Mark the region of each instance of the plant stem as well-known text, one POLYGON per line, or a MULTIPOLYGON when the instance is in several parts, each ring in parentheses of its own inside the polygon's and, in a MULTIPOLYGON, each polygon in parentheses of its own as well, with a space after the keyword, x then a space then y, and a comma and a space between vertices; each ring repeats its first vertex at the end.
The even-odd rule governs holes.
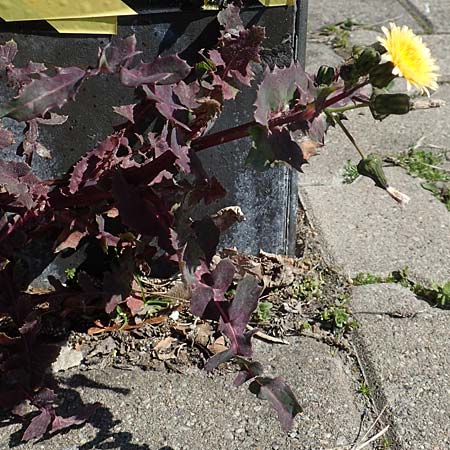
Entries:
POLYGON ((332 116, 331 114, 326 111, 324 112, 328 115, 333 117, 332 118, 339 126, 358 152, 362 159, 366 159, 364 154, 349 131, 343 124, 340 118, 336 116, 336 117, 332 116))
MULTIPOLYGON (((317 109, 316 104, 313 102, 307 105, 305 109, 301 111, 296 111, 295 113, 289 112, 273 119, 269 121, 268 128, 271 129, 275 127, 297 122, 311 120, 320 115, 326 109, 336 103, 348 97, 361 88, 368 84, 368 79, 346 91, 344 91, 330 98, 324 102, 320 109, 317 109)), ((249 129, 258 124, 255 120, 245 124, 194 139, 191 144, 191 148, 196 152, 219 145, 249 136, 249 129)))
POLYGON ((327 112, 332 113, 341 113, 352 110, 362 108, 368 107, 370 105, 366 104, 359 104, 357 105, 351 105, 343 107, 331 108, 327 108, 327 112))

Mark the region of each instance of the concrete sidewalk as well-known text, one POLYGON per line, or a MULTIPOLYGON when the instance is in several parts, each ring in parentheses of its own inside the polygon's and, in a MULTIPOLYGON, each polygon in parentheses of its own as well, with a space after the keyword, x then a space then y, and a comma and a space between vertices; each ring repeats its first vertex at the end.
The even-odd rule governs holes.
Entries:
MULTIPOLYGON (((181 374, 152 371, 106 369, 81 373, 76 369, 64 373, 62 379, 65 397, 70 408, 84 402, 101 401, 104 405, 88 424, 34 444, 20 444, 21 425, 2 422, 0 429, 0 450, 97 450, 312 450, 349 449, 368 428, 382 408, 387 407, 381 421, 390 427, 385 443, 365 449, 432 450, 450 450, 450 311, 433 308, 406 289, 392 284, 355 287, 351 303, 360 325, 353 338, 358 361, 341 353, 334 354, 329 346, 306 337, 292 339, 289 346, 279 347, 256 343, 256 357, 268 364, 268 369, 283 376, 297 395, 304 409, 290 434, 282 433, 275 414, 267 403, 257 400, 244 388, 232 388, 233 374, 211 376, 199 370, 181 374), (361 367, 371 389, 373 404, 359 394, 361 367)), ((393 168, 386 171, 391 184, 411 196, 411 203, 401 210, 388 195, 365 179, 350 185, 342 185, 342 172, 348 159, 358 159, 349 142, 336 130, 331 130, 326 146, 300 177, 300 199, 313 226, 318 232, 325 254, 349 276, 364 272, 383 275, 408 265, 413 278, 443 282, 450 279, 450 214, 442 204, 401 169, 393 168)), ((349 18, 375 28, 393 21, 408 25, 418 33, 428 33, 424 38, 439 61, 444 81, 450 81, 450 7, 447 0, 310 0, 309 32, 349 18)), ((448 107, 420 112, 375 123, 369 114, 354 114, 348 125, 367 152, 376 150, 385 154, 404 151, 425 135, 427 143, 447 147, 450 136, 448 107)), ((321 64, 341 62, 341 58, 328 44, 315 41, 308 45, 308 66, 313 71, 321 64)), ((353 42, 371 42, 379 33, 362 27, 351 35, 353 42)), ((435 96, 450 101, 450 87, 443 84, 435 96)))
MULTIPOLYGON (((326 253, 349 277, 364 272, 382 276, 408 266, 410 274, 415 280, 444 282, 450 279, 450 215, 445 206, 420 186, 420 181, 399 168, 385 169, 390 184, 409 195, 412 199, 405 209, 399 208, 383 190, 374 187, 370 179, 361 179, 350 185, 343 184, 343 170, 348 160, 358 163, 359 158, 349 141, 339 130, 332 129, 321 155, 311 161, 300 181, 300 198, 322 241, 326 253)), ((384 422, 390 425, 389 438, 393 448, 405 450, 450 450, 450 311, 431 307, 408 290, 397 285, 387 284, 356 287, 352 300, 352 307, 360 325, 354 336, 355 346, 368 380, 374 391, 374 397, 378 411, 387 405, 384 422)), ((441 69, 440 88, 433 96, 450 102, 449 76, 450 70, 450 7, 445 0, 401 0, 394 2, 375 0, 370 2, 338 0, 333 2, 333 13, 324 13, 330 6, 326 0, 310 1, 311 31, 323 26, 322 17, 327 14, 334 23, 349 18, 356 22, 371 26, 385 24, 391 21, 409 26, 423 37, 441 69)), ((391 117, 377 124, 369 112, 349 114, 348 126, 365 152, 376 151, 386 155, 405 151, 420 141, 449 150, 448 106, 440 109, 413 112, 406 116, 391 117)), ((310 55, 315 57, 314 66, 335 62, 336 56, 331 49, 317 43, 309 47, 310 55)), ((350 34, 351 43, 373 43, 378 33, 371 30, 365 30, 363 26, 350 34)))

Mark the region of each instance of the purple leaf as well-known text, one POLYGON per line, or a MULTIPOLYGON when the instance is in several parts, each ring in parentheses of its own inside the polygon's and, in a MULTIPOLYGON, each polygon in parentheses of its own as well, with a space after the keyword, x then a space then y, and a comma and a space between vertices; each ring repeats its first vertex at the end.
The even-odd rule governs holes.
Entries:
POLYGON ((44 64, 40 63, 36 63, 29 61, 27 66, 22 68, 14 67, 8 68, 7 73, 7 77, 9 82, 14 85, 20 87, 24 85, 29 84, 33 79, 30 75, 38 74, 47 70, 47 68, 44 64))
POLYGON ((253 312, 257 306, 259 297, 262 291, 262 289, 255 278, 249 275, 247 275, 238 283, 235 295, 229 310, 229 317, 230 323, 233 327, 235 332, 238 334, 244 333, 247 324, 253 312))
POLYGON ((211 275, 213 283, 213 287, 219 291, 223 293, 229 288, 233 281, 234 274, 236 269, 230 259, 222 259, 213 271, 211 275))
POLYGON ((99 50, 99 57, 98 68, 102 71, 113 73, 117 72, 123 67, 128 67, 134 57, 142 53, 141 51, 136 51, 136 46, 137 42, 134 34, 124 39, 120 39, 118 42, 110 43, 103 48, 99 50))
POLYGON ((170 150, 175 154, 176 158, 176 163, 186 174, 191 172, 190 164, 189 147, 187 146, 180 145, 178 142, 176 129, 175 128, 172 130, 171 141, 171 145, 170 150))
POLYGON ((11 64, 17 53, 18 49, 17 50, 17 45, 14 40, 10 40, 3 45, 0 45, 0 69, 1 69, 11 64))
POLYGON ((123 67, 120 72, 120 77, 121 81, 125 86, 136 87, 146 84, 174 84, 182 80, 187 77, 191 70, 191 67, 177 55, 169 55, 171 56, 158 57, 151 63, 140 62, 137 66, 131 69, 123 67))
POLYGON ((53 420, 52 425, 50 432, 52 434, 56 432, 74 425, 78 425, 83 423, 100 407, 100 403, 94 403, 89 405, 84 406, 72 416, 66 418, 56 415, 53 420))
MULTIPOLYGON (((189 309, 192 314, 201 318, 204 317, 205 312, 208 306, 213 299, 214 295, 214 291, 210 286, 202 285, 195 288, 192 294, 190 302, 190 307, 189 309)), ((219 320, 219 312, 215 310, 215 318, 210 320, 219 320)))
POLYGON ((187 84, 183 81, 178 82, 173 88, 173 92, 178 98, 178 99, 183 106, 189 109, 193 109, 199 106, 199 104, 196 99, 196 97, 200 89, 200 85, 197 81, 187 84))
POLYGON ((52 77, 40 73, 40 78, 33 81, 24 87, 19 96, 7 103, 0 106, 0 117, 8 116, 19 121, 26 121, 43 115, 48 111, 56 107, 60 108, 70 99, 74 99, 76 93, 81 83, 86 75, 87 72, 77 67, 70 67, 66 68, 57 68, 57 74, 52 77))
POLYGON ((247 381, 258 376, 262 375, 263 371, 263 367, 259 362, 255 362, 249 361, 243 358, 237 357, 236 362, 240 365, 241 369, 235 380, 233 384, 237 387, 243 384, 247 381))
POLYGON ((235 270, 234 266, 231 261, 227 259, 223 259, 211 273, 196 272, 196 285, 192 294, 190 310, 192 314, 196 315, 201 318, 212 320, 218 320, 220 316, 220 311, 214 306, 214 302, 224 302, 222 309, 227 310, 229 305, 224 295, 226 291, 232 283, 235 270), (205 275, 209 275, 209 279, 205 279, 205 275))
POLYGON ((250 65, 251 62, 261 63, 260 54, 261 44, 265 38, 265 31, 263 27, 253 26, 248 29, 241 30, 237 36, 233 36, 225 35, 220 42, 222 46, 219 51, 222 59, 225 63, 225 67, 224 71, 225 79, 236 79, 241 83, 249 86, 254 75, 250 65))
POLYGON ((0 150, 7 147, 11 146, 14 142, 14 136, 13 132, 4 128, 0 125, 0 150))
POLYGON ((33 397, 32 401, 33 405, 34 405, 39 408, 48 408, 52 407, 55 402, 57 401, 58 397, 51 389, 47 388, 43 388, 33 397))
POLYGON ((228 7, 219 12, 217 16, 217 20, 224 30, 224 31, 233 35, 238 35, 240 31, 244 29, 244 26, 239 14, 240 10, 239 6, 232 5, 228 5, 228 7))
POLYGON ((183 128, 188 131, 191 131, 187 126, 175 118, 174 114, 177 110, 181 110, 185 109, 183 106, 175 104, 173 101, 173 90, 172 86, 168 85, 156 85, 151 87, 144 86, 144 91, 146 94, 148 99, 156 102, 156 108, 164 118, 165 118, 170 122, 183 128))
POLYGON ((42 181, 31 173, 31 169, 27 164, 20 162, 11 162, 0 160, 0 186, 2 186, 2 190, 0 193, 0 205, 4 208, 8 208, 8 206, 30 210, 42 199, 46 197, 48 193, 48 188, 40 182, 42 181))
POLYGON ((107 302, 105 307, 105 311, 107 314, 111 314, 116 308, 119 304, 123 303, 124 299, 123 299, 122 295, 114 294, 115 295, 111 295, 110 299, 107 302))
POLYGON ((130 122, 134 124, 134 108, 137 104, 128 104, 130 105, 113 106, 113 108, 114 112, 124 117, 130 122))
POLYGON ((51 159, 51 152, 45 146, 38 142, 39 135, 38 122, 36 118, 32 120, 28 121, 26 130, 23 141, 21 145, 24 154, 29 156, 35 153, 42 157, 46 159, 51 159))
POLYGON ((300 64, 293 63, 290 67, 281 69, 277 67, 271 72, 267 68, 263 80, 258 88, 257 99, 255 103, 256 109, 254 116, 256 121, 262 125, 267 126, 270 119, 277 117, 287 110, 295 95, 299 95, 298 104, 305 105, 315 99, 312 92, 313 86, 313 82, 304 71, 300 64))
POLYGON ((258 396, 258 398, 265 399, 270 402, 272 407, 276 410, 278 417, 283 429, 287 432, 292 428, 294 416, 303 411, 289 386, 279 377, 275 378, 265 377, 257 377, 249 386, 250 391, 258 396))
POLYGON ((149 238, 158 237, 159 246, 168 251, 173 251, 169 238, 170 234, 169 230, 172 222, 172 216, 164 203, 154 192, 150 187, 140 187, 131 185, 120 172, 116 172, 113 177, 112 190, 113 196, 117 203, 122 222, 132 230, 149 238))
POLYGON ((41 409, 40 414, 32 419, 31 422, 25 431, 22 438, 23 441, 28 441, 35 438, 39 438, 43 436, 47 430, 47 429, 50 424, 51 420, 51 416, 50 412, 46 409, 41 409))
POLYGON ((286 128, 275 128, 270 132, 267 128, 260 126, 254 126, 249 130, 253 145, 248 155, 246 163, 258 170, 264 170, 270 168, 273 163, 281 161, 285 162, 297 170, 301 172, 303 164, 307 163, 309 158, 315 154, 315 149, 320 145, 309 139, 305 139, 302 133, 295 133, 290 131, 286 128))
POLYGON ((236 353, 233 348, 228 349, 228 350, 218 353, 210 358, 208 360, 204 368, 208 372, 213 370, 219 366, 219 365, 229 361, 236 355, 236 353))
POLYGON ((109 136, 95 148, 87 153, 74 167, 73 171, 70 178, 69 187, 70 193, 75 193, 82 187, 88 184, 93 184, 98 181, 104 172, 112 167, 117 162, 115 156, 116 153, 123 141, 122 135, 118 134, 114 134, 109 136))

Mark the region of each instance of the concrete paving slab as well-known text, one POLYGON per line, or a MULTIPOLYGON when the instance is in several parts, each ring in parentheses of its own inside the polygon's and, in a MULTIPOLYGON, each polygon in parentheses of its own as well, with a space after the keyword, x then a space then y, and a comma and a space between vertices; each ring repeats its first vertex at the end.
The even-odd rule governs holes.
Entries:
MULTIPOLYGON (((297 395, 305 411, 296 420, 294 428, 288 435, 282 431, 274 413, 266 402, 259 401, 243 386, 237 389, 231 385, 235 375, 208 375, 199 369, 184 375, 162 372, 126 371, 109 368, 103 370, 86 372, 68 371, 65 375, 65 396, 72 407, 81 399, 86 402, 100 401, 106 406, 95 413, 91 423, 35 444, 28 443, 15 446, 15 450, 70 450, 118 449, 125 450, 234 450, 242 449, 263 450, 321 450, 352 443, 357 436, 362 421, 363 430, 370 424, 363 419, 365 408, 356 395, 357 385, 350 370, 339 356, 332 356, 329 346, 304 337, 291 340, 291 345, 282 347, 256 343, 256 356, 272 370, 283 376, 297 395)), ((0 450, 12 448, 10 437, 17 438, 20 425, 0 427, 0 450)))
POLYGON ((449 214, 444 205, 421 187, 418 181, 399 168, 388 168, 385 173, 393 186, 411 197, 411 202, 403 209, 396 204, 384 190, 375 187, 372 181, 365 177, 350 185, 337 184, 324 186, 302 186, 300 190, 300 198, 303 205, 308 212, 312 223, 319 233, 327 252, 333 259, 348 275, 353 277, 360 272, 367 272, 384 275, 407 266, 414 277, 444 282, 450 278, 450 225, 449 214))
POLYGON ((418 32, 423 32, 424 30, 408 11, 397 1, 393 1, 375 0, 371 1, 359 0, 336 0, 332 2, 325 0, 315 0, 308 3, 308 31, 316 31, 325 25, 334 24, 349 19, 359 23, 373 26, 387 24, 393 21, 400 25, 407 25, 414 30, 418 32))
MULTIPOLYGON (((358 143, 365 153, 378 152, 383 155, 388 155, 403 152, 416 144, 421 138, 424 145, 429 144, 447 149, 450 145, 450 129, 448 122, 450 99, 450 85, 440 85, 438 91, 431 97, 445 100, 447 105, 440 108, 425 110, 413 111, 406 115, 398 116, 390 116, 381 122, 374 120, 370 112, 361 110, 351 111, 345 115, 350 119, 346 124, 358 143)), ((339 128, 330 129, 325 139, 325 145, 320 151, 320 155, 312 158, 309 165, 304 166, 304 174, 300 174, 299 179, 300 185, 324 185, 329 184, 338 185, 342 184, 342 173, 348 160, 359 162, 359 156, 349 141, 339 128)))
POLYGON ((355 334, 354 340, 358 352, 366 368, 366 373, 374 390, 374 398, 380 410, 387 403, 388 407, 387 416, 392 425, 395 448, 403 450, 444 450, 450 448, 450 355, 448 351, 450 339, 450 311, 430 307, 426 302, 419 300, 408 290, 398 285, 365 285, 354 289, 351 302, 353 311, 360 325, 355 334))
POLYGON ((314 75, 317 71, 320 66, 322 65, 339 66, 342 62, 342 58, 333 51, 329 46, 322 44, 311 42, 309 42, 306 49, 306 69, 307 73, 314 75))
POLYGON ((449 33, 450 31, 450 10, 448 0, 402 0, 411 11, 413 9, 407 4, 410 3, 416 11, 432 24, 432 32, 449 33))

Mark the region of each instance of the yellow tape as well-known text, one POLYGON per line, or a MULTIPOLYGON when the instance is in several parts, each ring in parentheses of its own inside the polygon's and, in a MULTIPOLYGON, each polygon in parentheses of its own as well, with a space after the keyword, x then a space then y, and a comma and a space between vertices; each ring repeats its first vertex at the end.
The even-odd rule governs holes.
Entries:
POLYGON ((98 17, 100 18, 78 19, 71 19, 49 20, 48 23, 54 27, 59 33, 97 34, 117 34, 117 17, 98 17))
POLYGON ((6 21, 46 20, 53 19, 68 19, 91 18, 131 15, 135 15, 138 13, 119 0, 0 0, 0 16, 6 21))

